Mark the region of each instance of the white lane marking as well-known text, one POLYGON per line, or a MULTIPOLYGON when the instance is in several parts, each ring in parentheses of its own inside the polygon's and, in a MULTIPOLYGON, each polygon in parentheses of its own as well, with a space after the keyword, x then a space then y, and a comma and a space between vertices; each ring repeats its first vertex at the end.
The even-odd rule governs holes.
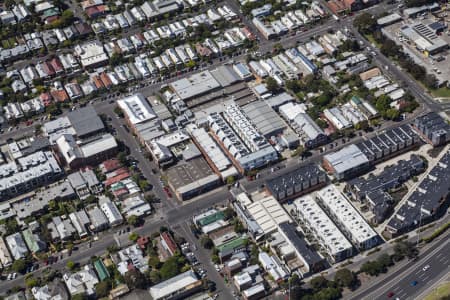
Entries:
POLYGON ((419 278, 422 278, 425 274, 426 273, 421 273, 423 274, 419 275, 419 278))
POLYGON ((423 281, 424 282, 425 282, 431 277, 429 276, 428 276, 424 278, 423 281))
POLYGON ((405 298, 406 300, 407 293, 405 292, 400 295, 400 299, 405 298))
POLYGON ((392 290, 395 291, 401 287, 399 286, 397 286, 392 290))
POLYGON ((435 256, 438 258, 444 254, 442 252, 437 255, 435 256))
POLYGON ((420 270, 418 270, 415 274, 417 275, 418 274, 422 271, 420 270))

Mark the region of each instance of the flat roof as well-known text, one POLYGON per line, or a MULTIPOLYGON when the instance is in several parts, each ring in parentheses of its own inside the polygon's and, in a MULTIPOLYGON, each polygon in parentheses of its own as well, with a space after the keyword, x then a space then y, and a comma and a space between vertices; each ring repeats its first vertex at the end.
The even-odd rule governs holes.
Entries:
POLYGON ((311 249, 304 239, 300 237, 295 227, 292 223, 285 222, 279 225, 279 227, 282 232, 287 238, 287 242, 291 244, 301 256, 308 265, 308 269, 319 263, 320 263, 324 260, 316 251, 311 249))
POLYGON ((172 185, 176 188, 186 185, 195 181, 203 178, 209 175, 213 174, 206 161, 202 158, 196 158, 187 162, 182 162, 175 166, 168 169, 167 174, 172 185))
POLYGON ((352 245, 334 223, 317 203, 310 195, 309 195, 294 200, 294 204, 297 209, 297 213, 313 230, 314 234, 318 236, 321 242, 325 248, 329 249, 329 252, 333 255, 337 254, 345 250, 350 249, 353 247, 352 245))
POLYGON ((145 122, 149 120, 155 119, 157 117, 155 113, 143 95, 139 93, 133 95, 117 101, 117 103, 122 110, 123 110, 125 114, 128 118, 130 122, 134 125, 145 122))
POLYGON ((382 25, 384 25, 393 23, 398 21, 402 19, 402 18, 398 13, 394 13, 389 15, 388 15, 378 19, 377 21, 378 25, 384 26, 382 25))
POLYGON ((212 91, 221 87, 220 83, 213 77, 210 71, 204 71, 185 78, 180 79, 169 84, 169 85, 178 96, 181 100, 186 100, 205 93, 212 91))
POLYGON ((345 227, 345 231, 351 234, 353 240, 362 245, 366 241, 372 239, 377 236, 377 234, 352 205, 334 185, 329 185, 318 191, 317 194, 321 201, 334 216, 339 219, 340 223, 345 227))
POLYGON ((178 291, 183 290, 188 290, 191 288, 195 287, 199 284, 201 284, 201 282, 197 277, 193 269, 188 271, 180 274, 167 280, 160 283, 151 287, 150 287, 149 291, 151 295, 154 300, 163 299, 178 291))
POLYGON ((264 234, 269 234, 277 230, 279 224, 286 222, 293 222, 290 216, 276 199, 272 196, 268 196, 261 199, 257 200, 250 204, 246 204, 246 208, 249 213, 264 232, 264 234))
POLYGON ((352 145, 347 146, 338 151, 324 156, 324 159, 328 161, 335 171, 337 173, 343 173, 356 167, 369 163, 368 159, 356 145, 352 144, 352 145))

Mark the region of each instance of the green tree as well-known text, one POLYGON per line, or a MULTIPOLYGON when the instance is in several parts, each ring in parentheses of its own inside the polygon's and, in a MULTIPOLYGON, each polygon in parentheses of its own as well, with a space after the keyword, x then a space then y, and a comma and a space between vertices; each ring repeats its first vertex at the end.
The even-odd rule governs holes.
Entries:
POLYGON ((39 285, 40 283, 39 279, 36 278, 32 276, 29 276, 25 278, 25 283, 27 287, 28 288, 30 289, 34 287, 39 285))
POLYGON ((387 119, 394 120, 398 119, 398 118, 400 114, 400 113, 397 109, 393 108, 391 108, 386 111, 385 116, 387 119))
POLYGON ((228 176, 226 179, 227 186, 228 185, 232 185, 235 183, 235 179, 234 176, 228 176))
POLYGON ((207 235, 203 235, 200 240, 200 244, 206 249, 210 249, 214 246, 213 242, 207 235))
POLYGON ((410 242, 406 241, 398 241, 394 246, 394 257, 396 260, 400 260, 404 258, 405 256, 409 258, 414 258, 418 255, 418 251, 414 244, 410 242))
POLYGON ((81 294, 77 294, 72 296, 71 297, 72 300, 86 300, 89 298, 85 295, 87 294, 82 293, 81 294))
POLYGON ((24 273, 27 267, 27 261, 26 263, 25 259, 18 259, 14 261, 11 268, 12 268, 12 270, 18 273, 24 273))
POLYGON ((341 298, 341 293, 339 289, 338 288, 328 287, 321 290, 314 294, 313 299, 316 300, 336 300, 341 298))
POLYGON ((302 288, 301 289, 302 282, 300 279, 297 274, 293 274, 289 279, 289 287, 290 289, 288 291, 290 300, 291 299, 301 299, 304 294, 305 294, 302 288))
POLYGON ((127 223, 130 225, 134 227, 138 226, 140 222, 140 218, 139 217, 135 215, 131 215, 129 218, 128 216, 127 223))
POLYGON ((123 56, 121 54, 117 53, 113 53, 110 58, 109 62, 110 66, 114 67, 117 66, 123 62, 123 56))
POLYGON ((71 271, 75 269, 76 265, 73 261, 69 260, 66 264, 66 266, 70 271, 71 269, 71 271))
POLYGON ((139 236, 136 232, 132 232, 129 236, 129 240, 133 242, 136 242, 139 237, 139 236))
POLYGON ((357 282, 357 279, 354 273, 348 269, 347 268, 343 268, 338 270, 335 275, 334 280, 338 285, 342 287, 346 287, 351 289, 355 287, 357 282))
POLYGON ((378 256, 377 261, 385 268, 389 267, 393 265, 393 261, 390 255, 388 254, 380 254, 382 255, 378 256))
POLYGON ((372 276, 377 276, 381 273, 385 272, 386 270, 384 266, 378 261, 368 261, 362 265, 360 271, 372 276))
POLYGON ((180 264, 179 257, 175 256, 172 256, 164 262, 160 270, 160 274, 162 279, 165 280, 173 277, 179 274, 182 266, 182 264, 180 264))
POLYGON ((224 217, 224 219, 227 220, 229 220, 235 217, 236 215, 235 211, 230 207, 226 207, 224 211, 223 209, 224 217))
POLYGON ((326 278, 322 276, 320 276, 313 278, 310 282, 310 284, 314 291, 319 291, 327 287, 329 282, 326 278))
POLYGON ((146 278, 139 270, 135 269, 130 269, 124 276, 124 280, 127 285, 130 289, 145 289, 148 283, 146 278))
POLYGON ((149 273, 149 280, 150 280, 152 284, 156 284, 160 282, 161 280, 161 276, 159 271, 157 270, 151 270, 149 273))
POLYGON ((162 265, 161 261, 160 261, 158 256, 156 255, 150 257, 148 263, 150 267, 151 265, 152 269, 160 269, 162 265))
POLYGON ((96 295, 97 299, 101 298, 106 297, 108 296, 112 286, 110 281, 109 280, 105 280, 98 283, 95 287, 96 295))
POLYGON ((147 180, 141 179, 138 182, 138 184, 141 190, 146 191, 148 190, 150 185, 149 184, 147 180))
POLYGON ((118 116, 122 118, 124 117, 124 113, 123 112, 119 106, 116 106, 113 111, 114 111, 114 113, 118 116))
POLYGON ((185 66, 190 69, 195 67, 196 66, 196 62, 192 60, 189 60, 186 64, 185 62, 185 66))
POLYGON ((358 30, 359 31, 364 34, 369 34, 373 32, 377 24, 376 19, 372 14, 365 12, 356 17, 353 22, 353 24, 358 30))
POLYGON ((292 153, 292 155, 293 157, 298 156, 302 156, 305 152, 305 148, 301 145, 299 145, 292 153))
POLYGON ((273 93, 276 93, 279 89, 280 88, 277 82, 274 78, 270 77, 268 77, 265 82, 268 90, 273 93))

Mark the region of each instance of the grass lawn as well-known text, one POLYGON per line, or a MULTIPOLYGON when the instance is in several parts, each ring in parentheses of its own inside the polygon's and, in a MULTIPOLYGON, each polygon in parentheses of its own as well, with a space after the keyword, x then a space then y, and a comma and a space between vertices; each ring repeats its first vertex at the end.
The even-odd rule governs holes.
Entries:
POLYGON ((438 300, 442 298, 442 297, 449 296, 450 294, 450 282, 448 282, 443 284, 442 284, 435 289, 426 296, 424 300, 438 300))
POLYGON ((444 87, 441 88, 433 90, 431 90, 431 94, 432 93, 434 97, 446 97, 450 98, 450 88, 444 87))
POLYGON ((364 35, 367 40, 378 48, 382 47, 380 46, 382 45, 375 41, 375 40, 371 34, 367 34, 365 35, 364 35))

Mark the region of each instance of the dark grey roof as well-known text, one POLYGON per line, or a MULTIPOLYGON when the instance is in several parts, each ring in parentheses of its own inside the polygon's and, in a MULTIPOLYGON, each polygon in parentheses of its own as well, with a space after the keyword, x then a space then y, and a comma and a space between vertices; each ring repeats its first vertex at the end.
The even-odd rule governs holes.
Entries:
POLYGON ((286 186, 294 186, 300 184, 304 182, 308 182, 313 179, 326 174, 314 164, 310 164, 298 168, 295 170, 266 181, 266 185, 268 189, 273 193, 271 194, 277 194, 278 189, 284 190, 286 186))
POLYGON ((317 265, 322 263, 324 260, 316 251, 310 248, 304 239, 299 236, 294 226, 291 223, 286 222, 279 224, 279 227, 283 232, 292 244, 296 249, 302 256, 311 268, 317 265))
POLYGON ((429 174, 420 184, 418 189, 413 192, 406 203, 402 205, 396 215, 389 221, 388 226, 399 231, 405 231, 413 228, 418 225, 420 216, 420 210, 422 207, 422 218, 425 219, 437 213, 445 201, 441 199, 447 199, 450 192, 450 152, 447 152, 440 160, 438 164, 431 170, 429 174))
POLYGON ((102 121, 93 107, 94 106, 86 106, 86 107, 75 110, 69 113, 67 116, 76 132, 77 136, 82 136, 87 135, 94 132, 100 131, 104 129, 104 125, 102 121))

